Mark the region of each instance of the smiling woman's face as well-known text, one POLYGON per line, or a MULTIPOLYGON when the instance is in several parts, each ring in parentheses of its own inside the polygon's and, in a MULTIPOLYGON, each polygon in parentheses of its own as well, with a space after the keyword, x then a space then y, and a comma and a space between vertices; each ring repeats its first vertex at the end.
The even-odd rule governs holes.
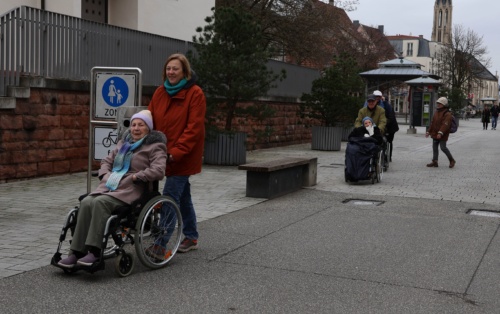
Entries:
POLYGON ((166 75, 168 80, 171 85, 175 85, 179 83, 184 77, 185 76, 183 70, 182 64, 179 60, 175 59, 172 59, 167 65, 165 71, 166 69, 166 75))
POLYGON ((131 121, 130 129, 130 133, 132 138, 134 142, 139 140, 141 139, 149 133, 149 129, 147 125, 142 119, 136 118, 131 121))

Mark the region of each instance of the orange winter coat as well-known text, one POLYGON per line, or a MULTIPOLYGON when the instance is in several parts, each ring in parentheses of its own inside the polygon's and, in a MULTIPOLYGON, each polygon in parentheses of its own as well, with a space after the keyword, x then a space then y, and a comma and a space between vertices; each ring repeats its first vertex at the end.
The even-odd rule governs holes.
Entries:
POLYGON ((201 172, 205 135, 206 98, 200 87, 196 85, 188 85, 172 97, 167 93, 163 85, 157 88, 148 107, 152 114, 155 129, 164 133, 167 138, 167 153, 172 155, 174 161, 168 163, 165 172, 166 176, 183 176, 192 175, 201 172))

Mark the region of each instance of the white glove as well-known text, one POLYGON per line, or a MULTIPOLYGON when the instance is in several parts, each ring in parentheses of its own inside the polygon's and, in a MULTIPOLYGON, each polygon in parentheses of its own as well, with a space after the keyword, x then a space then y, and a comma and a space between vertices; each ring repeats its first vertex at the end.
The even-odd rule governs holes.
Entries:
POLYGON ((368 126, 370 127, 366 127, 367 130, 370 136, 371 136, 375 133, 374 132, 373 126, 368 126))
POLYGON ((370 135, 365 133, 364 136, 365 137, 370 137, 370 135))

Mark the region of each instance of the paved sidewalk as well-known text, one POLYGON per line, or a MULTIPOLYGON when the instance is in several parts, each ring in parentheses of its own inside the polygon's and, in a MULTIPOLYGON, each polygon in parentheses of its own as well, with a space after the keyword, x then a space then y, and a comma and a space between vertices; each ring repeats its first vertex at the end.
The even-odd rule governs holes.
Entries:
MULTIPOLYGON (((424 137, 424 128, 417 128, 417 134, 407 134, 407 126, 401 125, 395 139, 393 160, 381 183, 373 185, 367 181, 354 184, 344 183, 344 172, 345 142, 339 152, 312 151, 309 144, 253 151, 247 154, 247 163, 274 159, 284 156, 303 156, 318 157, 318 184, 308 189, 327 192, 339 192, 354 196, 359 195, 366 195, 466 202, 476 204, 479 209, 483 207, 494 208, 500 204, 500 195, 496 181, 498 177, 498 158, 500 133, 491 130, 483 131, 478 118, 460 122, 459 131, 451 136, 448 145, 457 162, 455 169, 449 169, 446 157, 440 152, 440 168, 425 168, 432 156, 431 140, 424 137)), ((59 233, 66 214, 76 203, 78 196, 86 191, 86 173, 66 175, 0 184, 0 278, 12 276, 48 265, 57 246, 59 233)), ((199 221, 204 221, 260 203, 267 200, 245 197, 245 172, 233 167, 204 166, 201 174, 192 177, 192 194, 199 221)))

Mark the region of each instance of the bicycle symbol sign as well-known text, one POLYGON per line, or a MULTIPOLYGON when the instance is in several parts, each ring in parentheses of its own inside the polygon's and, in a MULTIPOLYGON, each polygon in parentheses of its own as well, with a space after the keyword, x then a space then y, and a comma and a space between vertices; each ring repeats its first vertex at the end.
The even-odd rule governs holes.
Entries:
POLYGON ((117 129, 105 127, 94 127, 93 130, 95 142, 94 140, 94 160, 100 160, 106 157, 116 146, 118 142, 118 138, 117 129))
POLYGON ((102 143, 104 147, 108 148, 113 144, 115 144, 116 145, 118 141, 118 135, 115 133, 114 132, 115 130, 109 132, 107 137, 103 139, 102 143))

